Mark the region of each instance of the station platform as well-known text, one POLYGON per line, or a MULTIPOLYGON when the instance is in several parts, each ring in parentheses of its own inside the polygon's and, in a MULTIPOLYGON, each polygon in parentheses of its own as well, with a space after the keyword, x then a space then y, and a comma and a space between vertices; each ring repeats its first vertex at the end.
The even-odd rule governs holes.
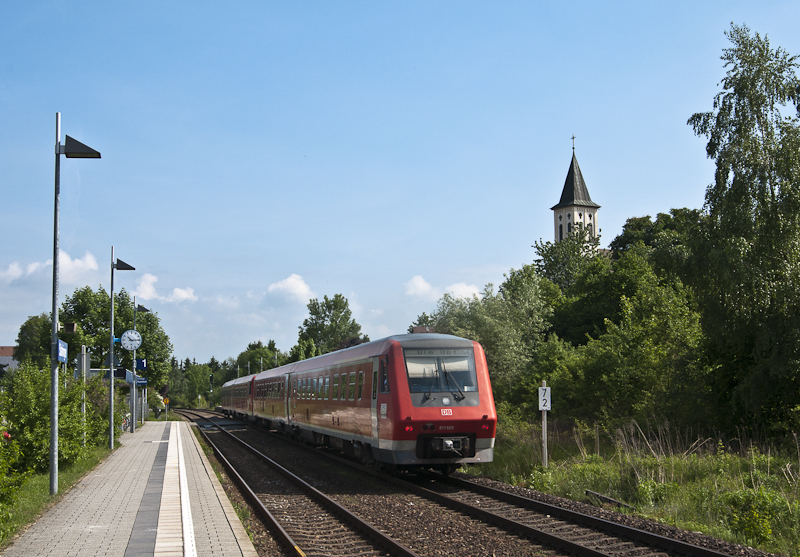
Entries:
POLYGON ((188 423, 151 421, 138 428, 135 434, 124 434, 120 439, 121 446, 81 480, 55 505, 44 514, 2 553, 2 557, 40 556, 53 557, 83 556, 121 557, 158 556, 163 557, 226 556, 257 557, 256 551, 188 423))

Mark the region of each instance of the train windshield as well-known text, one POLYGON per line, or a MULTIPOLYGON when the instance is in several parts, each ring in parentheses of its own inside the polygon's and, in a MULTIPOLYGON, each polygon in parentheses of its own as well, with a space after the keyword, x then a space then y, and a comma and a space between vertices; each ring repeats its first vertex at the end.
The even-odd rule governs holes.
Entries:
POLYGON ((451 393, 457 402, 463 400, 471 393, 476 392, 477 388, 473 348, 462 349, 405 349, 404 353, 409 385, 411 393, 423 393, 421 403, 434 399, 433 393, 451 393))

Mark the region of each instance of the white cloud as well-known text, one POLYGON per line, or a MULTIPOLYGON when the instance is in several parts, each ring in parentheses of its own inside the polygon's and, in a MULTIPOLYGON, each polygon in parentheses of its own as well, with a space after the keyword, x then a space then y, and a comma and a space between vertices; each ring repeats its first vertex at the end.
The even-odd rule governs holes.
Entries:
POLYGON ((218 295, 212 300, 216 305, 226 310, 232 310, 237 309, 241 306, 237 296, 228 296, 218 295))
POLYGON ((65 251, 59 251, 59 270, 60 280, 66 283, 73 284, 83 283, 87 274, 98 270, 98 264, 96 259, 92 254, 87 251, 82 258, 72 259, 65 251))
POLYGON ((479 288, 475 285, 468 285, 462 282, 448 286, 446 290, 454 296, 460 298, 470 298, 474 296, 480 297, 481 292, 479 288))
MULTIPOLYGON (((59 254, 59 282, 67 284, 80 284, 85 283, 89 279, 88 275, 98 270, 98 264, 96 258, 88 251, 80 258, 72 259, 69 254, 60 249, 59 254)), ((14 262, 9 265, 6 271, 0 271, 0 279, 8 283, 18 279, 24 276, 29 276, 43 270, 48 267, 52 267, 52 259, 49 259, 44 262, 35 262, 27 264, 23 273, 22 267, 18 262, 14 262)))
POLYGON ((445 291, 456 297, 461 298, 470 298, 475 295, 480 297, 481 291, 476 285, 469 285, 463 282, 450 285, 443 290, 430 284, 420 275, 416 275, 409 281, 404 284, 406 295, 430 301, 438 301, 445 291))
POLYGON ((21 277, 23 273, 19 263, 13 261, 9 266, 7 271, 0 271, 0 278, 8 283, 9 283, 21 277))
POLYGON ((52 260, 47 260, 47 262, 43 263, 36 262, 28 264, 26 267, 26 275, 33 274, 41 268, 51 265, 52 260))
POLYGON ((406 295, 433 301, 438 300, 441 296, 441 291, 430 284, 420 275, 416 275, 409 281, 404 284, 406 291, 405 290, 406 295))
POLYGON ((299 301, 304 303, 316 296, 300 275, 295 274, 291 274, 288 278, 268 286, 268 291, 282 293, 299 301))
POLYGON ((198 299, 194 292, 193 288, 189 287, 185 289, 179 288, 174 288, 172 294, 168 297, 164 299, 167 301, 174 302, 178 302, 189 301, 194 302, 198 299))
POLYGON ((195 302, 198 298, 195 294, 193 288, 189 287, 185 288, 174 288, 172 294, 166 297, 158 295, 154 284, 159 280, 156 276, 149 273, 146 273, 137 280, 137 286, 134 292, 136 296, 144 300, 148 300, 155 299, 170 302, 178 302, 188 301, 195 302))
POLYGON ((158 281, 157 277, 149 273, 146 273, 141 277, 136 280, 137 286, 133 293, 136 296, 144 300, 159 299, 154 284, 158 281))

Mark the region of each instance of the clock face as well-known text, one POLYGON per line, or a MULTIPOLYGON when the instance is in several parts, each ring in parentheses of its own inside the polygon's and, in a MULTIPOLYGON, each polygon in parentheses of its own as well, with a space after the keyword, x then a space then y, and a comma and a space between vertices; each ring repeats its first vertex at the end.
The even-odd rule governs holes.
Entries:
POLYGON ((121 335, 120 340, 122 347, 130 351, 138 349, 142 343, 142 339, 141 334, 137 331, 131 330, 127 330, 121 335))

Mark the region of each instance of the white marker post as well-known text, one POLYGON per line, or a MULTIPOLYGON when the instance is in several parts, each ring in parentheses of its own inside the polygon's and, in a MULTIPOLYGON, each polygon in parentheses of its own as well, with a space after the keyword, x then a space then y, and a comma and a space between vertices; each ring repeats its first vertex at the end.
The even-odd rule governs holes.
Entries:
POLYGON ((542 434, 543 456, 543 465, 546 469, 548 466, 547 428, 547 413, 551 408, 551 389, 545 385, 547 381, 543 380, 542 385, 539 389, 539 408, 542 412, 542 434))

